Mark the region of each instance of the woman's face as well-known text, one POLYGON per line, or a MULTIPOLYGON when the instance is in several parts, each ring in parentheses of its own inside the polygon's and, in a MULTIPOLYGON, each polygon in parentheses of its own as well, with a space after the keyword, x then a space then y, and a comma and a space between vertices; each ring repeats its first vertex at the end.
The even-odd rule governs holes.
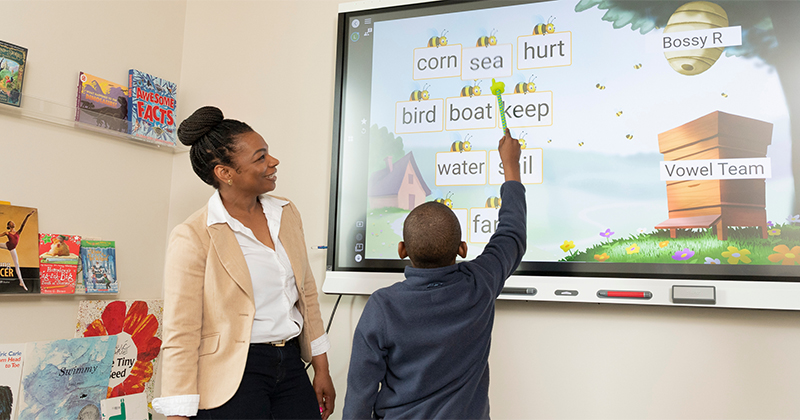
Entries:
POLYGON ((237 170, 232 173, 232 188, 257 195, 275 190, 277 179, 277 167, 279 160, 269 154, 269 148, 262 136, 255 132, 249 132, 238 136, 237 143, 237 151, 232 160, 237 166, 237 170))
POLYGON ((15 226, 14 222, 12 221, 8 221, 7 224, 7 229, 10 230, 14 228, 15 226))

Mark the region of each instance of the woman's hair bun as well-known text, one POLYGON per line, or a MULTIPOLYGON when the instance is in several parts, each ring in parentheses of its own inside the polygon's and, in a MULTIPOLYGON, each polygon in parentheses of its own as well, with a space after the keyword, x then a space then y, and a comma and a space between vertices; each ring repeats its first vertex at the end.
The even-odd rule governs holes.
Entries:
POLYGON ((211 106, 205 106, 198 109, 181 123, 177 131, 178 137, 181 143, 187 146, 192 145, 212 130, 224 120, 223 112, 218 108, 211 106))

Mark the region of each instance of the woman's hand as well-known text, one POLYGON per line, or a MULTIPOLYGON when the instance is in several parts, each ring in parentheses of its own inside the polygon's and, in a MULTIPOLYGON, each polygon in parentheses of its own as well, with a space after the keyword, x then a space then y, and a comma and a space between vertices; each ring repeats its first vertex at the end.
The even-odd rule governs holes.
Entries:
POLYGON ((327 354, 324 353, 317 356, 313 356, 311 363, 314 369, 313 387, 316 393, 317 399, 319 404, 321 417, 323 420, 327 420, 334 410, 335 400, 335 392, 332 379, 329 372, 327 354))

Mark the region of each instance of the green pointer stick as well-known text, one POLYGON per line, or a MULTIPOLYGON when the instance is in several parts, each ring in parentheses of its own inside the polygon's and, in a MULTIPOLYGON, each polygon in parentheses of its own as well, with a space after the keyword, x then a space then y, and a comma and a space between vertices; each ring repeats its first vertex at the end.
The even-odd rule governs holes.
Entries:
POLYGON ((497 82, 493 77, 492 84, 490 88, 491 91, 497 98, 499 109, 498 111, 501 117, 503 133, 505 133, 507 126, 504 109, 504 104, 502 98, 502 93, 504 93, 504 88, 505 86, 503 82, 497 82))

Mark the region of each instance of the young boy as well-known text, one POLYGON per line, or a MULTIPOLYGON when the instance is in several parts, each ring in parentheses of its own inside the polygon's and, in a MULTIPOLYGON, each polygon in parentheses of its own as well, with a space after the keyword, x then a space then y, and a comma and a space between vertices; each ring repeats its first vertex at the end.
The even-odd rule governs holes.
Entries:
POLYGON ((520 146, 507 130, 498 147, 504 170, 505 182, 501 188, 501 205, 497 229, 482 253, 472 261, 455 264, 456 256, 467 257, 467 244, 461 241, 459 220, 448 207, 434 201, 416 207, 405 220, 403 232, 404 241, 397 246, 400 258, 410 257, 412 266, 405 269, 405 280, 374 292, 367 303, 354 334, 343 419, 386 418, 443 419, 489 419, 489 375, 488 362, 496 298, 500 293, 506 279, 518 266, 526 247, 526 202, 519 168, 520 146))

